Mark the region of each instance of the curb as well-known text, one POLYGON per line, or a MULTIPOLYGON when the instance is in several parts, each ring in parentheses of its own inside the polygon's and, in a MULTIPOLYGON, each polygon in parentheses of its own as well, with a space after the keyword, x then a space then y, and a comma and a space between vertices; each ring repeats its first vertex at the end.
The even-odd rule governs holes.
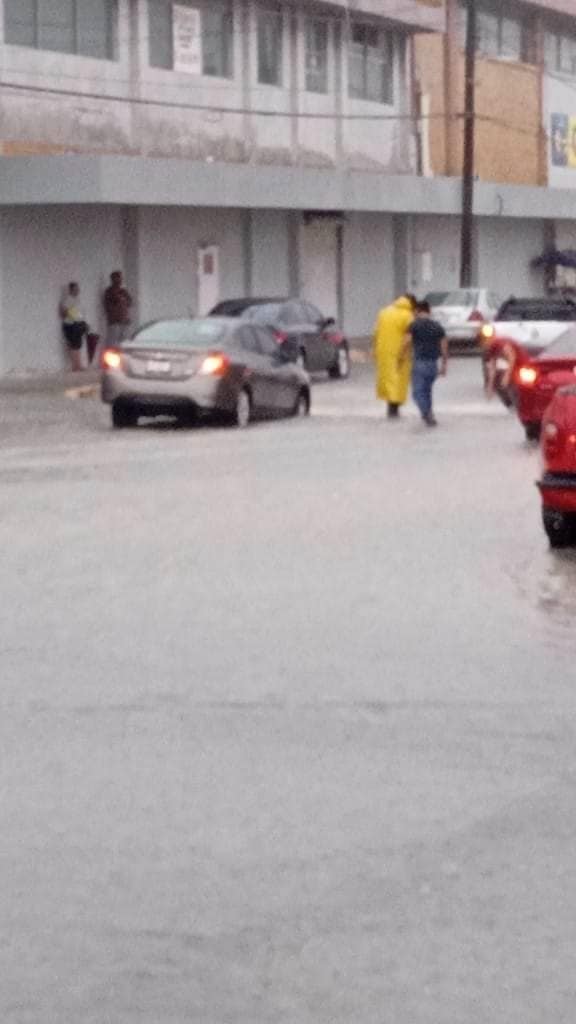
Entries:
POLYGON ((64 392, 65 397, 72 400, 95 397, 99 394, 100 388, 96 383, 91 385, 85 385, 66 389, 64 392))

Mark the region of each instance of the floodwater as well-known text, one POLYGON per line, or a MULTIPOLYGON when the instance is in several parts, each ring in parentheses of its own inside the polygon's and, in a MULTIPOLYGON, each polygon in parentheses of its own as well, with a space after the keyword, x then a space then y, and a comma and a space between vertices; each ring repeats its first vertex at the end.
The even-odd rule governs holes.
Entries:
POLYGON ((4 1024, 190 1024, 513 1024, 572 1023, 576 1017, 576 915, 575 665, 576 553, 549 551, 539 520, 538 456, 507 412, 482 400, 477 363, 461 360, 438 388, 438 431, 425 431, 410 412, 401 424, 386 424, 364 367, 350 383, 317 383, 312 420, 256 426, 246 432, 152 428, 113 435, 99 403, 48 396, 2 395, 0 482, 2 560, 0 624, 2 795, 0 1018, 4 1024))

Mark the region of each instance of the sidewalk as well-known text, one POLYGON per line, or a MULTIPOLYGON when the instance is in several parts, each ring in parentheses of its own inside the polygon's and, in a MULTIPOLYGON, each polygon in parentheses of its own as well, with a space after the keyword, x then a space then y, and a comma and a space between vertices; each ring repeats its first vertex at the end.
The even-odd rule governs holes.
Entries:
POLYGON ((99 370, 93 368, 78 372, 64 371, 16 373, 0 376, 0 394, 55 394, 94 388, 99 382, 99 370))
MULTIPOLYGON (((55 394, 71 392, 67 397, 76 397, 84 392, 85 388, 89 394, 98 385, 100 372, 97 367, 77 372, 67 370, 55 371, 31 371, 19 373, 15 372, 0 376, 0 394, 55 394)), ((372 340, 364 338, 357 338, 350 341, 351 359, 353 363, 360 364, 370 362, 371 358, 370 346, 372 340)))

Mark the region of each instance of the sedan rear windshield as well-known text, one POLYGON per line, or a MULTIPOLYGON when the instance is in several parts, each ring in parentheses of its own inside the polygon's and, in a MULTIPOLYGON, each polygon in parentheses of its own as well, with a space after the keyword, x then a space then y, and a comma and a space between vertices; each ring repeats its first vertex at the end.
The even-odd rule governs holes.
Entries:
POLYGON ((447 294, 440 305, 447 306, 455 306, 466 307, 475 306, 478 301, 478 292, 473 290, 456 290, 447 294))
POLYGON ((252 306, 245 310, 243 314, 243 319, 253 323, 264 325, 274 324, 278 321, 282 308, 282 304, 265 304, 252 306))
POLYGON ((511 300, 503 304, 496 317, 497 321, 526 321, 530 322, 543 321, 554 321, 567 322, 576 320, 576 305, 567 302, 563 303, 545 301, 511 300))
POLYGON ((576 329, 572 328, 565 331, 548 346, 542 354, 543 358, 554 357, 571 357, 576 356, 576 329))
POLYGON ((215 319, 207 319, 189 320, 181 319, 175 320, 159 321, 148 325, 137 331, 128 344, 150 347, 180 347, 209 348, 222 343, 228 334, 228 327, 226 323, 215 319))

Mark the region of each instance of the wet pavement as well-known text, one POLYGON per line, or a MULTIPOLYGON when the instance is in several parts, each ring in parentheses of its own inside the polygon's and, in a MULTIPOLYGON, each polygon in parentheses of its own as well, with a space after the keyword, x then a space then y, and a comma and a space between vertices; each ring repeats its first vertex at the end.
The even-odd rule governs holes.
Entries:
POLYGON ((358 367, 351 383, 317 383, 311 420, 260 425, 240 433, 216 427, 187 431, 159 426, 113 434, 105 409, 92 399, 66 400, 61 393, 0 395, 0 480, 2 564, 0 619, 2 806, 0 1017, 2 1024, 351 1024, 572 1024, 576 1017, 576 818, 575 672, 576 553, 550 553, 538 517, 538 457, 509 413, 482 398, 477 362, 462 359, 437 389, 439 429, 429 432, 411 412, 399 424, 388 424, 373 397, 368 367, 358 367))

